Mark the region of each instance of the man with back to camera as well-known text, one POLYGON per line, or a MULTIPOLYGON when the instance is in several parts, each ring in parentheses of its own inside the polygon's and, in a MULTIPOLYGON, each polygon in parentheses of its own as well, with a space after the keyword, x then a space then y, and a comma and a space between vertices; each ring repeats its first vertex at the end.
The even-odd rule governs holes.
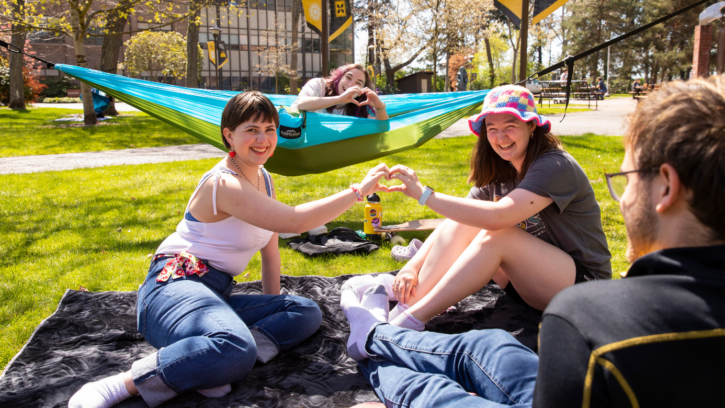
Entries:
POLYGON ((624 139, 625 157, 619 173, 606 175, 612 197, 619 201, 628 234, 627 256, 632 264, 625 279, 584 283, 563 290, 553 299, 543 314, 538 357, 502 330, 483 330, 454 335, 411 331, 383 323, 388 304, 384 286, 366 288, 359 306, 343 308, 351 324, 351 335, 362 336, 368 358, 359 362, 359 367, 387 407, 481 407, 514 406, 558 407, 713 406, 722 404, 720 387, 725 374, 725 215, 725 78, 670 83, 644 101, 630 117, 630 127, 624 139))

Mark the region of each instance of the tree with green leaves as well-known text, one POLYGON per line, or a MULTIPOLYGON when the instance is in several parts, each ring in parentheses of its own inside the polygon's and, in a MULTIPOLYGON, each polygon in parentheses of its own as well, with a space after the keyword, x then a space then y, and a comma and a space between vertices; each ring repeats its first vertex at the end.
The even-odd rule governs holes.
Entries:
MULTIPOLYGON (((133 36, 125 43, 126 47, 124 56, 125 62, 125 67, 132 76, 137 76, 144 72, 148 73, 151 81, 156 82, 160 77, 171 76, 175 78, 183 78, 187 71, 186 39, 179 32, 158 32, 146 31, 133 36)), ((197 43, 198 51, 197 66, 200 71, 203 63, 203 53, 197 43)))
MULTIPOLYGON (((109 22, 113 24, 114 16, 122 19, 134 14, 138 16, 138 20, 149 23, 149 30, 169 25, 182 20, 195 11, 190 4, 180 1, 171 2, 163 0, 96 0, 36 0, 30 3, 23 0, 0 0, 0 23, 8 23, 16 27, 21 27, 24 32, 31 30, 41 30, 72 38, 77 66, 88 67, 84 42, 93 30, 102 31, 92 34, 98 36, 117 36, 125 33, 110 32, 109 22)), ((81 83, 84 112, 84 123, 88 125, 97 124, 89 85, 81 83)))

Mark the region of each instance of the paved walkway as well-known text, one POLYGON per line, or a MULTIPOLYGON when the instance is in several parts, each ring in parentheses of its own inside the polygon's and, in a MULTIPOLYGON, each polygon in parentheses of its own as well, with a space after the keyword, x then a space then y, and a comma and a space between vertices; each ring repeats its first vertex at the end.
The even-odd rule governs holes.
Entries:
POLYGON ((79 153, 0 158, 0 174, 15 174, 57 171, 118 165, 131 165, 202 159, 218 157, 224 157, 226 153, 208 144, 189 145, 145 148, 79 153))
MULTIPOLYGON (((599 102, 597 111, 569 112, 562 122, 563 114, 547 115, 552 123, 552 129, 555 135, 579 135, 590 133, 600 135, 623 136, 625 129, 625 117, 636 109, 636 101, 630 98, 611 98, 599 102)), ((471 134, 466 118, 462 119, 451 126, 436 137, 440 138, 464 136, 471 134)), ((569 107, 575 107, 584 101, 572 101, 569 107)))
MULTIPOLYGON (((81 153, 0 158, 0 174, 16 174, 66 170, 117 165, 131 165, 223 157, 226 153, 208 144, 145 148, 81 153)), ((547 116, 551 120, 554 133, 558 135, 579 135, 587 133, 620 136, 624 134, 625 117, 636 108, 636 101, 628 98, 614 98, 599 102, 598 111, 570 112, 561 123, 562 114, 547 116)), ((451 126, 435 138, 441 138, 467 136, 471 134, 467 119, 462 119, 451 126)), ((34 107, 50 107, 74 109, 82 109, 82 104, 35 104, 34 107)), ((122 102, 115 105, 119 111, 136 111, 138 110, 122 102)))
MULTIPOLYGON (((68 109, 83 110, 83 103, 34 103, 31 107, 40 108, 53 108, 68 109)), ((115 106, 118 112, 127 112, 140 111, 133 107, 122 102, 116 102, 115 106)))

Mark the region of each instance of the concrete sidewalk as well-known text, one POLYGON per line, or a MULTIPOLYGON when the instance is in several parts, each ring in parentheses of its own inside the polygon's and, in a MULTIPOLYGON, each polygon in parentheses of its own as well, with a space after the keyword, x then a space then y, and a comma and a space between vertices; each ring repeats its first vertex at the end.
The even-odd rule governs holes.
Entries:
POLYGON ((82 168, 88 168, 119 165, 132 165, 213 158, 223 158, 227 153, 207 144, 188 145, 145 148, 77 153, 0 158, 0 174, 18 174, 68 170, 82 168))
MULTIPOLYGON (((83 103, 33 103, 30 107, 37 108, 51 108, 68 109, 83 110, 83 103)), ((122 112, 135 112, 139 111, 139 110, 125 103, 121 102, 116 102, 115 106, 117 111, 122 112)))
MULTIPOLYGON (((599 135, 623 136, 625 129, 625 117, 636 109, 637 101, 630 98, 612 98, 599 101, 597 111, 569 112, 563 120, 564 114, 549 115, 545 116, 552 122, 552 132, 559 136, 580 135, 588 133, 599 135)), ((471 134, 468 124, 468 119, 461 119, 440 134, 435 138, 441 138, 466 136, 471 134)), ((569 106, 573 107, 582 106, 580 101, 572 101, 569 106)))

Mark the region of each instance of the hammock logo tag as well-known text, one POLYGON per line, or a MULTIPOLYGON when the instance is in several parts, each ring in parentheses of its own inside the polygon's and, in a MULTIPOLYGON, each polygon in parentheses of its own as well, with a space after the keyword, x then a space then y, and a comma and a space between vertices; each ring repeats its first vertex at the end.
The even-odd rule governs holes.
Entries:
POLYGON ((280 136, 286 139, 295 139, 300 137, 301 135, 301 128, 299 127, 295 128, 289 127, 282 125, 280 125, 279 132, 280 136))

